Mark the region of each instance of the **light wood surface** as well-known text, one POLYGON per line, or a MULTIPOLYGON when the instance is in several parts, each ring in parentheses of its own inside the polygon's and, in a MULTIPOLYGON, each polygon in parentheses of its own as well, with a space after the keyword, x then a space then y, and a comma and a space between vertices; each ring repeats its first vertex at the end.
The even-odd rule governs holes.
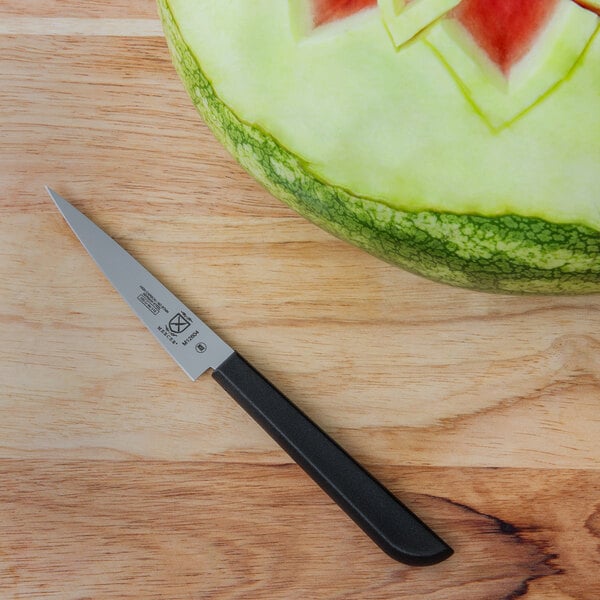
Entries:
POLYGON ((505 297, 453 289, 409 275, 333 238, 303 220, 265 192, 226 154, 197 116, 174 73, 151 0, 37 0, 33 2, 0 0, 0 317, 0 598, 68 599, 101 598, 294 598, 559 599, 598 600, 600 589, 600 298, 505 297), (455 547, 456 555, 441 565, 417 570, 397 563, 382 554, 207 375, 192 384, 165 355, 90 261, 45 194, 43 184, 51 185, 108 231, 439 532, 455 547))

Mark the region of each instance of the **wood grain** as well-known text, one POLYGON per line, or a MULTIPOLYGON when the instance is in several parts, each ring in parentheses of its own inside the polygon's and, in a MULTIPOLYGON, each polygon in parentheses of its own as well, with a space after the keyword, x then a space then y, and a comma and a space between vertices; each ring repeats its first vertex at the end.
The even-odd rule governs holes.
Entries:
POLYGON ((373 551, 371 544, 295 466, 224 465, 219 463, 128 461, 1 461, 0 465, 0 525, 10 536, 5 551, 3 576, 17 597, 72 598, 104 598, 119 590, 116 596, 130 598, 425 598, 438 599, 544 597, 596 600, 600 591, 593 554, 597 550, 600 516, 596 480, 580 471, 386 468, 381 473, 393 490, 416 506, 455 546, 459 554, 439 565, 421 570, 401 565, 373 551), (432 491, 435 496, 407 491, 413 489, 432 491), (61 573, 61 577, 40 578, 43 573, 61 573))
POLYGON ((222 149, 196 115, 171 66, 152 2, 54 1, 0 2, 0 263, 2 344, 0 348, 0 598, 261 598, 594 599, 599 598, 600 538, 600 304, 597 296, 567 298, 490 296, 442 286, 400 271, 334 239, 298 217, 252 181, 222 149), (94 267, 44 194, 43 184, 50 184, 105 228, 451 542, 458 553, 444 564, 422 570, 395 564, 379 552, 208 377, 192 385, 153 342, 94 267))

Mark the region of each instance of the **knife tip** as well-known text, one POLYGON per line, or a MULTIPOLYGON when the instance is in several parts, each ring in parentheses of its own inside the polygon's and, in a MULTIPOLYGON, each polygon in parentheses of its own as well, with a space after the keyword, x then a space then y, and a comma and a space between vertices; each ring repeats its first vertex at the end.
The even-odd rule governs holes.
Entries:
POLYGON ((62 212, 61 208, 61 204, 66 203, 66 201, 60 196, 51 188, 47 185, 44 185, 45 189, 54 203, 58 209, 62 212))
POLYGON ((44 185, 44 188, 48 194, 51 198, 51 199, 55 200, 56 194, 48 185, 44 185))

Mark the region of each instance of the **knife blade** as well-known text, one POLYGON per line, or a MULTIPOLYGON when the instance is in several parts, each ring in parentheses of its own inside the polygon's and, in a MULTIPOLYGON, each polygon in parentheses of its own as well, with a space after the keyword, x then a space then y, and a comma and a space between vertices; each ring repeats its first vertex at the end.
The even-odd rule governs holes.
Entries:
POLYGON ((232 348, 113 239, 66 200, 46 186, 47 192, 78 239, 116 290, 163 347, 191 379, 195 380, 211 368, 212 376, 229 395, 241 405, 265 430, 383 551, 396 560, 413 565, 428 565, 441 562, 453 554, 453 550, 434 532, 248 362, 232 348))

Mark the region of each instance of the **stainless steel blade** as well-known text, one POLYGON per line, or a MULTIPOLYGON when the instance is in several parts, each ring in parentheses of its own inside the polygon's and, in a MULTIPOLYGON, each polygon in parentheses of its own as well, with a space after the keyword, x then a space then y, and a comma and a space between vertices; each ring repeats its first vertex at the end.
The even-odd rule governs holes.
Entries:
POLYGON ((196 379, 209 368, 216 368, 235 352, 198 317, 115 241, 89 219, 50 188, 46 187, 47 191, 66 221, 87 251, 125 301, 160 343, 192 380, 196 379))

